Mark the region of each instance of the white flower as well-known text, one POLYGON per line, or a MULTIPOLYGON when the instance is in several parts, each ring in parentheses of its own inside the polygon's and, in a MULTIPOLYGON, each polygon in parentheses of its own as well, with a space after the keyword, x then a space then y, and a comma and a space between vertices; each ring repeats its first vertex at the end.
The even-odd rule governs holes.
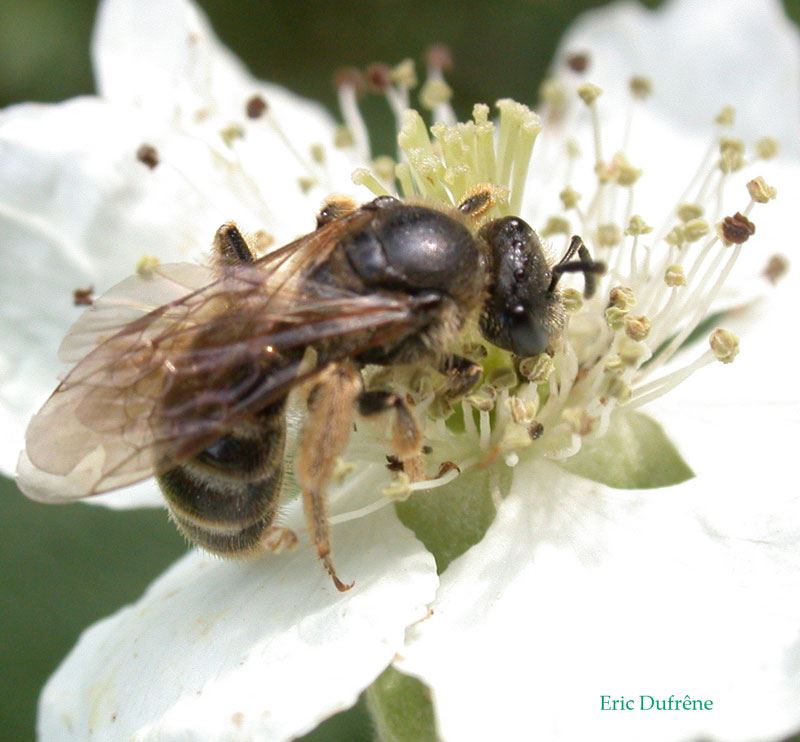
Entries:
MULTIPOLYGON (((338 569, 356 588, 337 596, 307 548, 246 563, 222 563, 191 553, 172 568, 135 604, 88 630, 42 693, 39 724, 42 738, 292 738, 351 704, 390 662, 431 689, 439 736, 455 740, 496 738, 723 739, 777 738, 800 725, 796 690, 800 676, 800 506, 789 490, 800 412, 794 380, 797 354, 790 322, 798 314, 797 278, 790 274, 773 298, 744 308, 742 355, 733 334, 713 333, 708 350, 678 350, 694 326, 715 308, 731 306, 725 286, 744 285, 750 299, 769 254, 787 250, 798 187, 797 108, 782 101, 797 94, 800 44, 775 4, 684 1, 653 15, 624 3, 585 17, 564 40, 540 119, 524 106, 503 100, 496 137, 486 107, 475 107, 473 124, 455 125, 446 84, 434 58, 421 98, 438 122, 432 137, 408 107, 408 67, 386 72, 385 95, 398 120, 401 161, 396 172, 402 194, 451 203, 479 183, 494 182, 492 213, 518 213, 541 230, 557 257, 575 231, 610 268, 593 300, 567 291, 571 325, 553 354, 525 360, 519 370, 531 380, 518 385, 507 353, 490 352, 485 383, 446 425, 447 401, 430 395, 426 380, 382 379, 411 386, 431 413, 425 434, 436 461, 457 464, 430 482, 390 474, 382 464, 387 445, 378 432, 361 425, 345 456, 356 467, 333 492, 338 569), (711 699, 712 711, 601 712, 602 700, 642 696, 711 699), (757 225, 756 239, 726 247, 716 226, 738 210, 757 225), (777 203, 751 203, 744 184, 759 174, 781 192, 777 203), (777 135, 787 157, 753 163, 754 139, 777 135), (710 118, 725 104, 734 104, 747 145, 743 153, 724 112, 716 132, 710 118), (438 582, 433 559, 387 506, 413 493, 396 511, 438 559, 438 582), (645 106, 646 80, 626 91, 632 74, 649 75, 654 89, 645 106), (646 402, 678 445, 638 410, 646 402)), ((367 137, 350 80, 342 78, 339 98, 353 147, 334 148, 335 128, 322 110, 248 77, 186 2, 103 2, 94 47, 100 98, 10 109, 0 116, 0 220, 12 300, 4 312, 1 401, 7 453, 19 446, 25 422, 53 385, 54 351, 69 321, 74 289, 107 286, 132 271, 146 252, 166 261, 195 256, 221 222, 234 218, 247 232, 266 228, 279 244, 309 230, 323 195, 351 190, 365 200, 349 179, 378 193, 395 188, 386 158, 369 164, 367 137)), ((380 729, 400 723, 411 737, 426 714, 391 720, 387 705, 411 698, 384 681, 369 692, 380 729)), ((722 232, 736 244, 750 224, 738 215, 722 232)), ((301 522, 296 501, 286 508, 287 525, 301 522)))

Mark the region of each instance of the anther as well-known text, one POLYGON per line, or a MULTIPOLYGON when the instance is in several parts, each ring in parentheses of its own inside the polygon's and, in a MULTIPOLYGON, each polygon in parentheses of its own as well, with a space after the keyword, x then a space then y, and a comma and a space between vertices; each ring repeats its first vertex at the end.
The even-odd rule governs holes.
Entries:
POLYGON ((414 62, 413 60, 407 58, 402 61, 391 70, 391 81, 400 87, 409 90, 417 86, 418 82, 414 62))
POLYGON ((761 176, 758 176, 747 183, 747 189, 754 202, 761 203, 766 203, 776 197, 778 191, 773 187, 768 185, 761 176))
POLYGON ((601 88, 590 83, 585 83, 578 87, 577 92, 582 101, 587 105, 590 106, 598 99, 603 92, 601 88))
POLYGON ((678 206, 677 214, 680 220, 685 223, 703 216, 704 210, 701 205, 694 203, 685 203, 678 206))
POLYGON ((156 256, 150 255, 143 255, 138 261, 135 268, 137 275, 143 278, 148 279, 152 278, 156 270, 160 265, 160 260, 156 256))
POLYGON ((489 411, 493 409, 497 398, 497 392, 495 388, 487 385, 483 385, 472 394, 466 397, 466 401, 471 405, 480 411, 489 411))
POLYGON ((685 223, 683 230, 687 242, 691 243, 697 241, 710 232, 710 225, 703 219, 697 218, 699 219, 693 219, 685 223))
POLYGON ((597 226, 597 242, 600 247, 612 247, 618 245, 622 239, 622 233, 618 225, 611 223, 603 224, 597 226))
POLYGON ((769 258, 762 274, 770 283, 775 284, 779 279, 785 275, 789 267, 789 262, 783 255, 775 254, 769 258))
POLYGON ((541 438, 544 433, 544 427, 542 423, 535 421, 529 425, 527 429, 529 437, 533 442, 541 438))
POLYGON ((634 167, 627 159, 624 154, 620 152, 614 155, 612 162, 615 178, 618 185, 625 187, 629 187, 634 185, 642 175, 642 170, 634 167))
POLYGON ((718 125, 728 127, 733 126, 735 119, 735 109, 733 106, 727 105, 718 113, 714 120, 718 125))
POLYGON ((732 216, 725 217, 722 222, 718 225, 718 232, 724 241, 729 244, 742 244, 748 240, 755 232, 755 225, 745 216, 738 212, 732 216))
POLYGON ((739 339, 735 334, 725 329, 718 328, 709 336, 709 343, 712 351, 717 359, 726 364, 731 363, 739 352, 739 339))
POLYGON ((515 423, 522 425, 527 425, 533 422, 538 410, 538 405, 537 401, 525 400, 515 396, 510 396, 507 401, 508 408, 515 423))
POLYGON ((646 223, 640 215, 633 215, 630 219, 625 234, 632 236, 637 236, 650 233, 654 229, 646 223))
POLYGON ((429 78, 423 85, 419 93, 419 99, 422 106, 428 110, 432 110, 437 106, 443 104, 448 103, 452 97, 452 90, 448 84, 442 79, 434 78, 429 78))
POLYGON ((561 234, 568 235, 572 233, 570 222, 563 217, 551 216, 548 219, 544 227, 540 232, 541 236, 546 238, 556 234, 561 234))
POLYGON ((686 285, 686 277, 682 266, 678 264, 674 264, 667 267, 664 279, 667 286, 674 288, 686 285))
POLYGON ((268 111, 268 105, 265 99, 259 94, 255 94, 247 100, 245 107, 245 112, 247 117, 253 120, 261 118, 268 111))
POLYGON ((756 152, 759 158, 766 160, 772 159, 777 155, 779 147, 777 140, 770 137, 765 137, 758 141, 755 146, 756 152))
POLYGON ((564 210, 568 210, 574 208, 577 204, 581 197, 581 195, 574 190, 571 186, 568 186, 562 190, 559 196, 564 206, 564 210))
POLYGON ((572 71, 579 74, 585 73, 589 68, 591 59, 589 53, 582 51, 580 52, 575 52, 568 55, 565 60, 566 66, 572 71))
POLYGON ((569 313, 576 313, 582 308, 584 296, 581 292, 573 288, 562 289, 561 294, 562 302, 565 310, 569 313))
POLYGON ((235 142, 244 138, 245 136, 245 132, 241 125, 236 123, 232 123, 220 129, 220 136, 227 147, 232 148, 235 142))
POLYGON ((451 70, 453 66, 453 59, 451 49, 446 45, 441 43, 437 43, 428 48, 425 53, 425 62, 428 67, 440 70, 446 72, 451 70))
POLYGON ((618 286, 611 289, 609 296, 609 306, 617 308, 626 311, 630 310, 634 305, 636 301, 635 294, 631 288, 622 286, 618 286))
POLYGON ((91 306, 94 301, 93 297, 94 289, 93 285, 86 288, 78 288, 73 291, 73 306, 91 306))
POLYGON ((625 316, 624 321, 625 334, 633 341, 640 342, 648 337, 651 327, 650 321, 646 316, 642 315, 635 316, 630 314, 625 316))
POLYGON ((392 70, 387 64, 381 63, 372 63, 367 68, 365 74, 368 89, 372 92, 379 93, 384 93, 390 86, 392 82, 392 70))
POLYGON ((629 89, 633 97, 640 100, 643 100, 650 96, 652 92, 652 82, 649 78, 641 76, 633 76, 629 82, 629 89))
POLYGON ((160 160, 158 152, 154 146, 147 144, 143 144, 136 150, 136 156, 137 160, 152 170, 158 166, 160 160))
POLYGON ((744 152, 745 149, 743 140, 731 138, 724 138, 720 140, 720 157, 719 164, 720 170, 724 173, 731 173, 739 170, 745 165, 744 152))
POLYGON ((365 81, 361 71, 354 67, 342 67, 335 71, 333 77, 333 82, 334 86, 337 90, 343 88, 350 88, 354 90, 358 93, 363 93, 365 88, 365 81))
POLYGON ((521 359, 518 366, 520 374, 533 384, 542 384, 548 381, 554 370, 555 366, 553 359, 547 353, 542 353, 536 356, 521 359))

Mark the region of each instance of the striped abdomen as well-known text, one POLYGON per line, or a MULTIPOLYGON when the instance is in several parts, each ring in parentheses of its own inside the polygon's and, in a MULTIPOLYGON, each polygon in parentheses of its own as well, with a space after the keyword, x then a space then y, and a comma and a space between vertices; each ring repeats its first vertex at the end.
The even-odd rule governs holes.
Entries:
POLYGON ((272 523, 278 508, 282 479, 285 442, 285 400, 281 400, 238 425, 211 446, 186 463, 158 476, 158 480, 176 524, 191 541, 208 551, 225 556, 232 556, 258 548, 263 533, 272 523))

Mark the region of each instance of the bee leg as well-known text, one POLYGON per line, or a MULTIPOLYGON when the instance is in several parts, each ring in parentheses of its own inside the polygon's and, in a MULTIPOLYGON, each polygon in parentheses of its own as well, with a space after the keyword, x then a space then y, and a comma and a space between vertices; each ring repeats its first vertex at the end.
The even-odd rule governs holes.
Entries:
POLYGON ((270 526, 265 530, 260 539, 261 546, 266 550, 272 553, 278 553, 291 550, 297 546, 298 540, 296 533, 289 528, 277 526, 270 526))
POLYGON ((491 184, 479 184, 465 194, 457 208, 462 214, 476 218, 492 207, 496 203, 497 197, 497 188, 491 184))
POLYGON ((219 267, 224 268, 246 263, 251 263, 256 259, 246 241, 234 223, 229 222, 222 225, 217 231, 214 238, 213 247, 215 258, 219 267))
POLYGON ((352 427, 354 405, 362 389, 361 376, 351 363, 343 363, 330 366, 318 376, 308 396, 309 413, 301 435, 296 462, 296 475, 303 492, 303 503, 310 535, 319 556, 338 590, 345 591, 353 587, 342 582, 336 574, 331 555, 328 511, 325 488, 332 475, 336 461, 346 446, 352 427))
POLYGON ((464 357, 456 355, 448 355, 443 357, 437 369, 447 378, 448 397, 455 399, 460 398, 470 391, 479 381, 483 372, 481 365, 464 357))
POLYGON ((358 410, 360 415, 367 417, 379 414, 394 409, 395 413, 394 422, 392 426, 392 447, 394 454, 400 462, 415 458, 422 452, 422 434, 415 416, 405 401, 399 395, 386 391, 365 391, 358 397, 358 410))

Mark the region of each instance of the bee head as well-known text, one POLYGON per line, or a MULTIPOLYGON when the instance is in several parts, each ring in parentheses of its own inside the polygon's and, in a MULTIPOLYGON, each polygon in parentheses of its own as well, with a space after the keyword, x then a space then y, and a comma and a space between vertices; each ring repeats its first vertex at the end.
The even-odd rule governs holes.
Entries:
POLYGON ((606 269, 602 263, 592 261, 580 238, 574 237, 566 255, 553 268, 549 265, 539 238, 530 226, 518 217, 510 216, 491 221, 481 228, 478 236, 485 244, 490 276, 489 291, 480 320, 481 331, 488 341, 519 356, 532 356, 544 352, 562 333, 566 324, 566 313, 562 299, 556 288, 560 276, 565 272, 583 272, 586 280, 585 295, 590 296, 595 286, 594 276, 606 269), (571 261, 577 251, 581 260, 571 261))

